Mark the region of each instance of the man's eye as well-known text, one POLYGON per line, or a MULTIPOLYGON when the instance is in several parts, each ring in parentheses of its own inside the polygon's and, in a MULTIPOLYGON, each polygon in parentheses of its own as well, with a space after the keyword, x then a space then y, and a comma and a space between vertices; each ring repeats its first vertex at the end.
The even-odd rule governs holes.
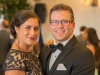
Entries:
POLYGON ((68 20, 63 20, 63 23, 68 23, 68 20))
POLYGON ((52 22, 57 23, 59 21, 54 21, 52 22))
POLYGON ((57 24, 58 22, 57 21, 53 21, 52 24, 57 24))

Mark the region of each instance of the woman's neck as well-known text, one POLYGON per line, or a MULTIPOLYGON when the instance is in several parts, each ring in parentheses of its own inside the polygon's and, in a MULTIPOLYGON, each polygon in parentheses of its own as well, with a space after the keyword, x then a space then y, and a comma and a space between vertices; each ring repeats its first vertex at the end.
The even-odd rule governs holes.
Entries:
POLYGON ((26 52, 30 52, 31 50, 31 46, 29 46, 22 44, 18 44, 20 49, 26 52))
POLYGON ((18 43, 14 42, 12 46, 12 49, 16 49, 23 52, 31 52, 32 48, 31 50, 32 46, 24 45, 26 44, 18 43))

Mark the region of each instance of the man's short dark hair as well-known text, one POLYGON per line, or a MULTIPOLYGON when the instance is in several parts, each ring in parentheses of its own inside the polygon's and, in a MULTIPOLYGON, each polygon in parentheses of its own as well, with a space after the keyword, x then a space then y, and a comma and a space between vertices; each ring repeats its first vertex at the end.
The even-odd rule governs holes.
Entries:
POLYGON ((86 26, 81 26, 80 31, 84 31, 86 28, 86 26))
POLYGON ((70 6, 60 3, 62 4, 58 4, 51 8, 49 15, 49 22, 51 19, 51 14, 55 11, 69 11, 71 19, 71 22, 74 22, 74 14, 72 8, 70 6))

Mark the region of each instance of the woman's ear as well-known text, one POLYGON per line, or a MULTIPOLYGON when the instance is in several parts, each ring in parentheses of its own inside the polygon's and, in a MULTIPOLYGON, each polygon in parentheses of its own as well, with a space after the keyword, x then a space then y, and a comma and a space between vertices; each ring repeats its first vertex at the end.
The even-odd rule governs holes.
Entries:
POLYGON ((19 32, 19 28, 15 26, 16 27, 14 27, 17 34, 19 32))

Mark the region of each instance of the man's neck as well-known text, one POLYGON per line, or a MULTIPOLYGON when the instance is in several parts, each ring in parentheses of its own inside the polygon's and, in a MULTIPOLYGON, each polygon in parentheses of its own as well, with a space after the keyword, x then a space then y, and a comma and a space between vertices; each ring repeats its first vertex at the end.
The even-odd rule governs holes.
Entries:
POLYGON ((59 43, 63 44, 64 47, 65 45, 74 35, 72 34, 67 40, 61 41, 58 42, 54 40, 54 43, 55 45, 59 43))

